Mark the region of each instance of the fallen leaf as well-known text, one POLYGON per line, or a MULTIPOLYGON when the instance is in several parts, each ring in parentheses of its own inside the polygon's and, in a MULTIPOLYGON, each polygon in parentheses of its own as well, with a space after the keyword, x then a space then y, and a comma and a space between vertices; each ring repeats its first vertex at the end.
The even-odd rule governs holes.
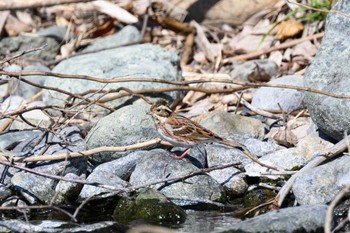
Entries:
POLYGON ((110 2, 104 1, 105 0, 101 0, 99 1, 95 1, 91 3, 96 7, 96 9, 99 11, 108 15, 113 18, 117 19, 119 21, 124 23, 131 24, 138 22, 138 19, 133 15, 127 11, 117 5, 110 2))
POLYGON ((288 147, 296 146, 298 143, 298 139, 290 129, 285 127, 280 127, 277 132, 273 137, 273 141, 274 140, 280 145, 282 145, 288 147))
POLYGON ((5 29, 8 35, 11 36, 15 36, 23 32, 28 32, 32 30, 32 27, 19 21, 16 17, 10 14, 11 15, 8 15, 5 25, 5 29))
POLYGON ((290 21, 284 21, 278 25, 277 30, 277 37, 275 37, 279 40, 285 40, 285 39, 293 37, 301 33, 304 29, 304 25, 298 21, 292 20, 288 20, 290 21))

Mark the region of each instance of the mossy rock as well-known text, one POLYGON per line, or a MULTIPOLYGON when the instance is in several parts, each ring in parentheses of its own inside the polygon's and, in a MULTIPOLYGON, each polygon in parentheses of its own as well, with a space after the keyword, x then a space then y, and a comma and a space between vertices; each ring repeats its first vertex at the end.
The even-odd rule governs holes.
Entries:
POLYGON ((121 223, 127 223, 133 220, 143 219, 149 223, 156 224, 166 225, 177 224, 184 222, 186 218, 186 214, 184 210, 166 198, 163 194, 156 190, 149 188, 143 190, 134 196, 130 198, 122 198, 118 203, 114 211, 113 216, 115 220, 121 223))

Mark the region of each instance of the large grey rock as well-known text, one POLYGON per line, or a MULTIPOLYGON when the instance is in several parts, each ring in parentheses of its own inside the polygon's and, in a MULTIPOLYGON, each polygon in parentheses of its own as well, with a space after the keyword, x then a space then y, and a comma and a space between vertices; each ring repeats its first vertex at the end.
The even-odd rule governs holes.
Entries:
MULTIPOLYGON (((281 106, 282 110, 289 111, 295 110, 300 104, 304 95, 303 92, 296 90, 292 89, 269 87, 260 87, 257 91, 252 100, 252 105, 260 109, 267 110, 280 110, 279 104, 281 106)), ((301 76, 293 75, 288 75, 271 81, 267 83, 272 84, 279 84, 296 86, 303 87, 303 79, 301 76)))
POLYGON ((277 212, 271 212, 246 220, 236 224, 232 226, 230 230, 224 232, 229 233, 268 233, 272 232, 277 233, 304 232, 323 232, 324 221, 327 209, 327 205, 312 205, 306 206, 293 207, 282 209, 277 212))
POLYGON ((9 37, 3 38, 0 42, 0 54, 4 54, 11 53, 19 51, 23 51, 43 46, 45 44, 47 45, 44 50, 32 52, 23 56, 28 57, 38 58, 44 60, 53 60, 57 54, 59 50, 59 45, 54 39, 50 38, 39 37, 23 36, 18 36, 16 37, 9 37))
MULTIPOLYGON (((144 156, 137 164, 133 173, 132 173, 129 181, 132 185, 137 187, 146 185, 164 179, 184 176, 194 172, 199 171, 199 169, 186 160, 178 160, 173 158, 169 152, 159 149, 149 151, 149 154, 144 156)), ((182 204, 194 204, 199 200, 208 201, 219 201, 221 202, 225 200, 225 194, 223 188, 219 183, 209 176, 205 174, 199 174, 177 181, 152 185, 153 188, 157 189, 167 197, 173 199, 175 203, 182 204)))
MULTIPOLYGON (((107 185, 118 187, 122 189, 128 187, 128 183, 123 180, 127 180, 130 176, 134 169, 138 160, 145 156, 147 156, 149 153, 145 151, 136 151, 129 154, 119 159, 104 163, 96 167, 88 177, 86 181, 93 182, 98 182, 107 185)), ((110 193, 114 191, 89 185, 84 185, 84 186, 78 198, 82 199, 87 198, 93 196, 101 196, 106 193, 110 193)))
POLYGON ((230 74, 232 79, 236 81, 241 81, 245 82, 252 81, 266 81, 264 82, 270 81, 270 79, 276 76, 278 72, 278 65, 273 61, 268 59, 264 60, 259 59, 257 60, 253 60, 245 62, 234 67, 234 69, 230 74))
MULTIPOLYGON (((14 94, 18 95, 26 99, 28 99, 35 95, 37 93, 42 90, 42 89, 26 83, 17 79, 12 79, 12 84, 15 85, 15 89, 14 94)), ((32 65, 26 67, 21 71, 26 72, 32 72, 37 71, 48 72, 51 70, 45 66, 41 65, 32 65)), ((39 85, 43 85, 45 80, 45 76, 24 76, 26 77, 21 77, 21 79, 25 79, 30 81, 39 85)))
MULTIPOLYGON (((321 46, 314 60, 305 73, 305 87, 315 88, 315 89, 340 95, 350 95, 350 81, 349 76, 350 72, 350 68, 348 64, 350 53, 350 41, 348 37, 350 33, 350 21, 348 18, 338 14, 329 14, 326 23, 325 37, 323 38, 321 46)), ((344 136, 344 132, 350 133, 350 118, 348 117, 350 113, 350 99, 335 98, 328 96, 312 93, 306 93, 305 102, 312 118, 319 128, 332 137, 336 139, 342 139, 344 136)), ((346 14, 350 14, 350 1, 342 0, 335 4, 333 8, 346 14)))
MULTIPOLYGON (((264 156, 260 160, 261 162, 283 169, 289 170, 302 167, 308 163, 312 159, 314 155, 325 150, 325 149, 330 148, 333 144, 318 137, 318 135, 314 132, 301 139, 296 147, 277 150, 264 156)), ((260 176, 260 173, 266 173, 266 168, 261 166, 256 163, 251 163, 245 166, 246 174, 249 176, 260 176)), ((277 179, 279 176, 268 176, 272 179, 277 179)))
POLYGON ((31 222, 27 222, 20 220, 9 220, 4 220, 0 221, 0 232, 39 232, 58 233, 92 232, 125 232, 127 228, 115 222, 109 221, 102 221, 97 223, 89 224, 83 224, 81 225, 70 222, 60 221, 45 220, 41 221, 37 220, 31 222))
POLYGON ((251 118, 238 115, 232 114, 225 112, 215 112, 210 114, 201 121, 200 124, 216 133, 221 136, 226 138, 239 140, 242 141, 242 136, 245 135, 250 137, 262 139, 264 135, 264 127, 262 123, 258 120, 251 118))
MULTIPOLYGON (((21 171, 14 174, 11 180, 12 185, 31 203, 50 203, 56 192, 57 194, 54 204, 65 203, 72 199, 76 198, 82 187, 82 185, 77 183, 67 182, 61 180, 59 181, 34 174, 21 171)), ((47 150, 45 150, 47 145, 45 136, 37 145, 39 137, 28 140, 21 143, 12 151, 18 155, 25 157, 32 154, 37 155, 44 151, 46 155, 62 153, 67 153, 77 151, 86 150, 86 144, 79 134, 80 132, 78 128, 74 126, 65 128, 58 132, 53 136, 51 133, 46 137, 51 144, 47 150), (73 145, 65 145, 66 142, 69 142, 73 145)), ((30 168, 39 172, 62 176, 66 178, 75 180, 85 178, 85 174, 87 166, 87 157, 81 157, 79 158, 69 159, 66 161, 43 162, 29 165, 30 168)))
POLYGON ((293 192, 299 204, 304 205, 321 204, 325 204, 333 200, 334 198, 345 186, 350 184, 350 156, 345 155, 331 162, 325 164, 321 166, 313 168, 300 174, 296 179, 293 186, 293 192))
MULTIPOLYGON (((68 74, 90 75, 91 76, 109 79, 118 78, 156 78, 164 80, 169 80, 180 81, 181 77, 179 67, 179 58, 175 53, 151 44, 143 44, 107 50, 78 56, 62 61, 53 70, 53 72, 68 74)), ((59 88, 74 93, 81 93, 90 90, 98 90, 102 89, 107 90, 121 87, 125 87, 134 90, 161 88, 174 86, 169 84, 150 82, 128 82, 110 83, 106 87, 104 83, 100 83, 83 79, 62 79, 51 77, 45 82, 45 85, 59 88)), ((43 94, 43 98, 45 102, 54 105, 63 105, 64 101, 68 96, 61 93, 45 90, 43 94)), ((116 107, 133 97, 124 97, 105 104, 116 107)), ((169 92, 163 94, 164 98, 172 99, 178 97, 179 92, 169 92)), ((98 98, 100 94, 95 94, 92 98, 98 98)), ((113 94, 111 94, 104 97, 109 97, 113 94)))
MULTIPOLYGON (((145 113, 149 111, 150 106, 143 101, 139 100, 132 104, 124 107, 107 116, 103 117, 99 121, 89 132, 86 139, 89 148, 94 148, 104 146, 125 146, 153 139, 159 137, 154 127, 154 123, 150 116, 145 113)), ((122 152, 110 153, 108 152, 96 154, 90 158, 97 163, 108 161, 118 158, 131 152, 130 151, 122 152)))
MULTIPOLYGON (((55 39, 56 41, 60 43, 65 39, 67 32, 67 27, 65 26, 60 26, 55 25, 45 28, 41 29, 36 33, 40 36, 43 37, 47 37, 55 39)), ((68 37, 69 38, 66 38, 68 41, 73 38, 73 33, 69 32, 68 37)))
POLYGON ((93 51, 112 47, 117 46, 119 46, 130 43, 135 43, 140 41, 141 39, 141 34, 136 27, 130 25, 125 27, 122 30, 115 34, 99 39, 91 45, 90 45, 83 51, 86 52, 93 51))
POLYGON ((242 195, 247 190, 248 186, 247 182, 246 182, 244 173, 241 172, 241 170, 237 169, 241 164, 239 163, 251 163, 250 159, 246 156, 239 150, 234 148, 230 148, 220 145, 206 145, 208 168, 212 167, 219 166, 227 164, 232 164, 237 163, 237 165, 230 167, 209 172, 208 174, 226 188, 230 195, 242 195))

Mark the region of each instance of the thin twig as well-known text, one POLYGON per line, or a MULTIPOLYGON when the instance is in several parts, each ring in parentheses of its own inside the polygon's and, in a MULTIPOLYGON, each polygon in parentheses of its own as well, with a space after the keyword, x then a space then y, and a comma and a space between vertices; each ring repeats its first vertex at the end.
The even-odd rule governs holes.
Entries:
POLYGON ((35 48, 34 48, 27 50, 25 50, 15 55, 4 60, 0 62, 0 66, 1 65, 24 55, 35 51, 44 50, 47 45, 48 44, 45 44, 39 47, 35 48))
MULTIPOLYGON (((148 147, 159 144, 161 141, 161 139, 154 139, 148 141, 131 145, 127 146, 113 147, 100 147, 88 150, 68 153, 64 153, 49 155, 36 156, 32 156, 27 158, 23 158, 14 156, 14 162, 26 162, 24 163, 30 162, 47 161, 62 160, 66 158, 66 157, 70 158, 74 158, 86 156, 90 156, 98 153, 107 152, 124 152, 148 147)), ((0 152, 0 161, 7 161, 6 155, 4 153, 0 152)))
POLYGON ((332 226, 332 222, 333 212, 335 207, 341 200, 346 194, 350 192, 350 185, 348 185, 342 189, 335 197, 331 203, 329 205, 326 214, 325 222, 324 227, 324 232, 327 233, 332 233, 331 226, 332 226))
MULTIPOLYGON (((211 74, 185 74, 191 76, 199 77, 195 80, 183 81, 167 80, 152 78, 127 78, 129 77, 108 79, 102 78, 98 78, 85 75, 68 75, 50 72, 12 72, 0 71, 0 75, 7 75, 18 78, 22 76, 42 76, 63 78, 70 79, 81 79, 103 83, 109 83, 132 82, 153 82, 170 84, 177 85, 184 85, 200 83, 221 83, 232 84, 242 86, 241 88, 231 89, 238 90, 243 90, 247 88, 252 88, 267 87, 278 88, 293 89, 301 91, 305 91, 315 93, 332 97, 337 98, 349 99, 350 95, 343 95, 326 92, 316 89, 310 88, 291 85, 276 84, 268 83, 250 83, 246 82, 234 81, 226 74, 217 74, 219 75, 211 74), (214 77, 221 77, 219 80, 214 77), (227 77, 223 80, 222 77, 227 77)), ((167 91, 180 90, 193 90, 201 92, 210 93, 225 93, 225 89, 218 89, 214 92, 210 92, 211 88, 200 88, 182 87, 185 89, 177 88, 167 90, 167 91)), ((29 84, 41 88, 57 91, 72 96, 76 98, 83 98, 80 96, 75 96, 75 94, 68 92, 62 90, 57 88, 48 88, 31 82, 25 81, 29 84)))

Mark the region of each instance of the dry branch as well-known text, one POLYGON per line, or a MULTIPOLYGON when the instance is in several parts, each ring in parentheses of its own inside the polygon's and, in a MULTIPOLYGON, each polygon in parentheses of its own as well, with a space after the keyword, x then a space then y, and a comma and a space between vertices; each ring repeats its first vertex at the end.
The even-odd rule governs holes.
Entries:
MULTIPOLYGON (((69 75, 57 73, 49 72, 10 72, 0 71, 0 75, 8 75, 20 79, 21 76, 42 76, 63 78, 74 79, 81 79, 103 83, 137 82, 153 82, 170 84, 177 85, 184 85, 200 83, 218 83, 233 84, 243 86, 234 90, 242 90, 248 88, 268 87, 277 88, 293 89, 295 90, 311 92, 336 98, 350 99, 350 95, 344 95, 334 94, 329 92, 325 92, 320 90, 311 88, 288 85, 279 84, 263 83, 251 83, 245 82, 233 81, 228 74, 208 74, 204 75, 200 74, 185 74, 191 77, 195 77, 199 78, 195 80, 183 81, 166 80, 153 78, 136 78, 122 77, 109 79, 93 77, 85 75, 69 75), (219 79, 216 77, 220 77, 219 79)), ((81 99, 82 97, 73 93, 68 92, 57 88, 43 86, 21 79, 25 82, 36 87, 43 88, 56 91, 81 99)), ((206 93, 212 93, 212 89, 201 88, 193 89, 194 90, 206 93)), ((217 91, 213 93, 215 93, 226 93, 223 88, 221 91, 217 91)), ((181 90, 192 90, 191 87, 185 87, 181 90)), ((177 89, 170 89, 166 91, 172 91, 177 89)), ((108 106, 102 106, 106 108, 110 110, 108 106)), ((96 103, 99 105, 99 102, 96 103)))
POLYGON ((241 60, 246 60, 256 58, 262 55, 270 53, 277 50, 281 50, 289 48, 306 41, 319 39, 323 37, 324 35, 324 31, 320 33, 316 34, 305 37, 298 39, 290 41, 280 44, 280 45, 265 49, 263 49, 250 53, 236 56, 224 59, 222 63, 227 63, 236 61, 241 60))
MULTIPOLYGON (((12 160, 14 162, 33 162, 44 161, 63 160, 67 158, 75 158, 85 156, 90 156, 98 153, 107 152, 124 152, 148 147, 159 144, 161 141, 161 139, 155 139, 148 141, 131 145, 127 146, 115 147, 100 147, 88 150, 69 153, 64 153, 49 155, 36 156, 32 156, 27 158, 15 157, 17 156, 13 155, 12 160)), ((2 152, 0 152, 0 161, 8 161, 7 156, 2 152)))
POLYGON ((64 4, 74 3, 83 2, 89 2, 94 0, 24 0, 3 0, 1 1, 0 2, 0 11, 7 10, 14 10, 32 8, 42 7, 46 7, 55 5, 64 4))

